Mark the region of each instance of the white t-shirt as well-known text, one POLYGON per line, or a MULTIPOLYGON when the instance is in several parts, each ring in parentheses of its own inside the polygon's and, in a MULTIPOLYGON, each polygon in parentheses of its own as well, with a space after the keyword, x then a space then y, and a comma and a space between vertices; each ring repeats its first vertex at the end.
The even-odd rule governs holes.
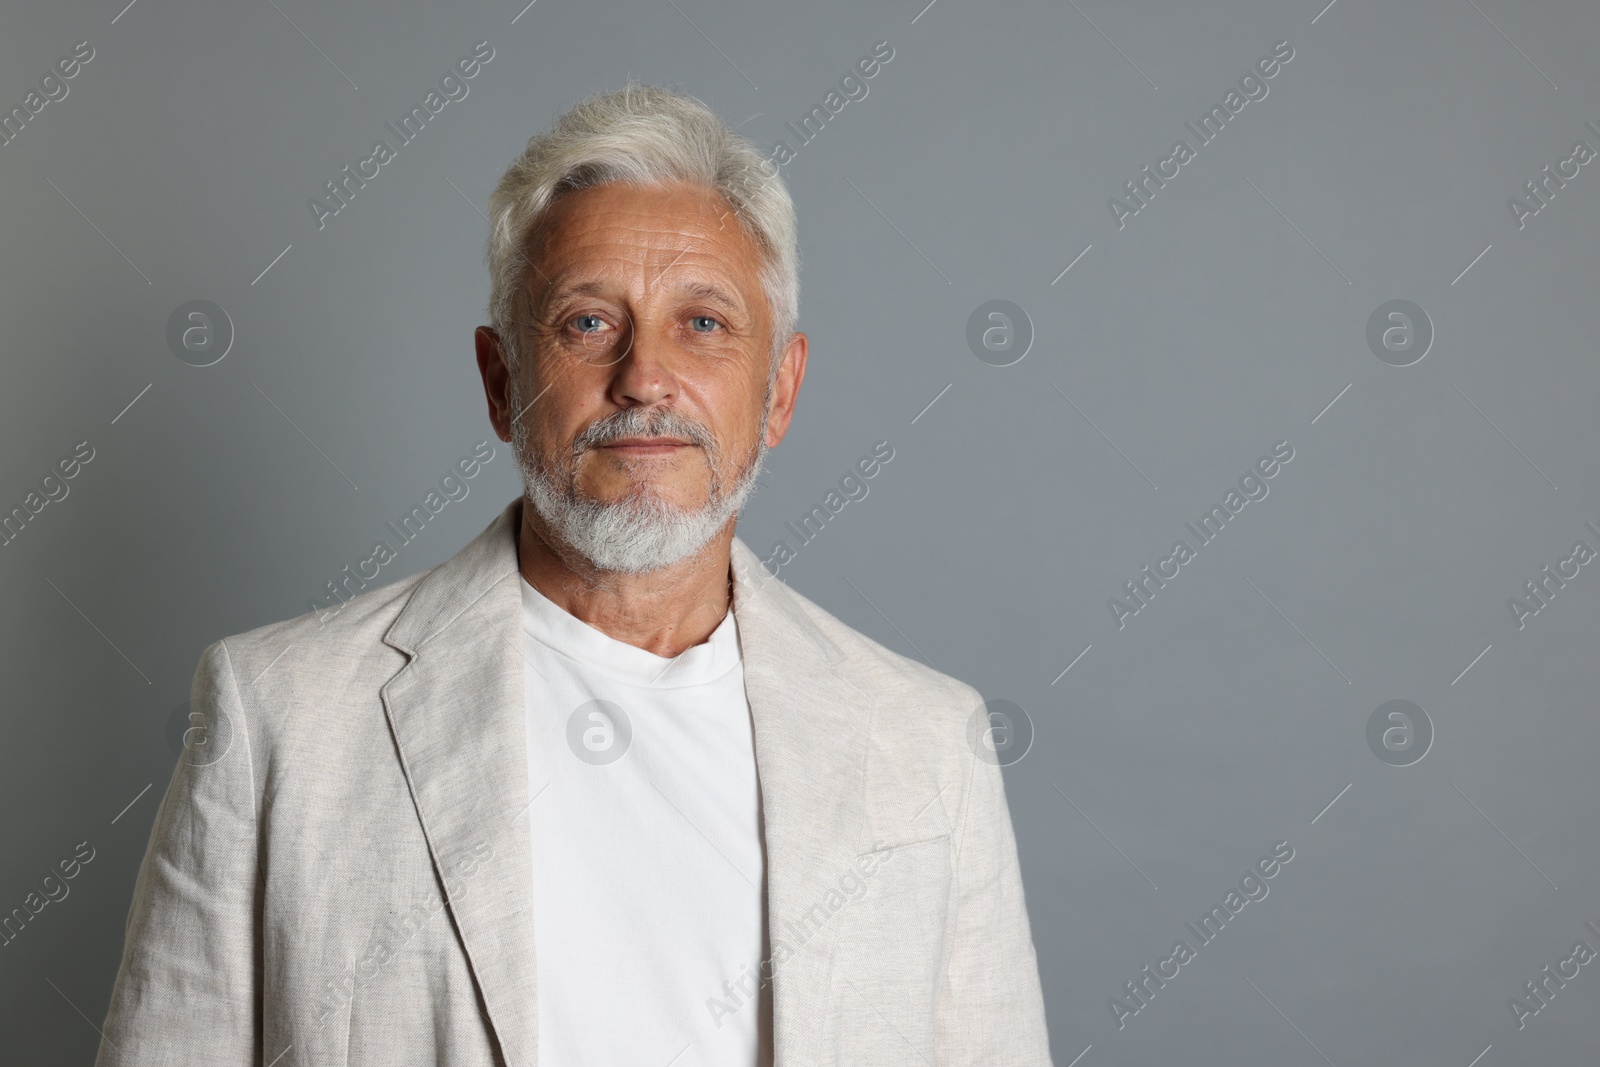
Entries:
POLYGON ((522 588, 539 1035, 539 1067, 666 1065, 674 1067, 755 1067, 768 1063, 770 987, 758 985, 764 952, 765 859, 752 727, 734 613, 730 610, 708 639, 671 660, 615 639, 559 608, 523 579, 522 588))

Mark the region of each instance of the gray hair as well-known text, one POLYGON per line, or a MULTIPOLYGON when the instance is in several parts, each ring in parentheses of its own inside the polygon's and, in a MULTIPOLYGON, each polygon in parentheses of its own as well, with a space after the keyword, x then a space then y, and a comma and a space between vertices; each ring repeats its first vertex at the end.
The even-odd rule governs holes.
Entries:
POLYGON ((724 198, 759 249, 762 262, 760 276, 772 318, 772 373, 798 319, 799 261, 794 205, 776 166, 696 98, 671 90, 629 82, 624 88, 590 97, 565 112, 547 132, 534 136, 503 176, 489 199, 490 234, 487 253, 491 282, 488 314, 514 367, 517 359, 517 326, 526 296, 528 273, 533 266, 522 249, 550 206, 565 193, 615 182, 647 186, 683 181, 712 188, 724 198))

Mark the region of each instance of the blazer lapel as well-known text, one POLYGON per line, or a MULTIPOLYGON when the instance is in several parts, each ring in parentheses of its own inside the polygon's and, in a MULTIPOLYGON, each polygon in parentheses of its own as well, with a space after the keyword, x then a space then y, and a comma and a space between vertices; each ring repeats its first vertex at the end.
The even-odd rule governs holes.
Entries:
POLYGON ((745 684, 753 719, 767 861, 767 919, 770 959, 761 969, 773 979, 774 1034, 777 1065, 817 1062, 826 1031, 824 1021, 837 923, 817 922, 817 915, 833 915, 840 879, 856 870, 856 856, 867 847, 869 829, 863 792, 873 700, 840 670, 845 655, 806 615, 786 586, 767 573, 753 551, 736 538, 732 547, 734 606, 742 649, 745 684))
POLYGON ((525 722, 517 551, 520 500, 514 501, 475 540, 423 579, 383 639, 411 659, 381 691, 384 705, 437 874, 451 896, 451 910, 506 1062, 517 1067, 536 1067, 537 1017, 525 722))
MULTIPOLYGON (((538 1028, 524 694, 517 546, 522 500, 514 500, 475 540, 421 581, 383 640, 408 656, 408 663, 380 692, 438 877, 450 888, 451 910, 505 1059, 515 1067, 536 1067, 538 1028), (484 855, 484 844, 493 850, 488 862, 463 868, 464 857, 484 855)), ((732 545, 733 606, 740 634, 746 690, 752 712, 767 864, 767 920, 774 1007, 774 1040, 778 1065, 813 1061, 820 1046, 836 927, 814 921, 818 903, 831 915, 827 902, 869 837, 863 788, 873 700, 839 671, 845 655, 811 621, 784 584, 768 574, 750 549, 736 537, 732 545)))

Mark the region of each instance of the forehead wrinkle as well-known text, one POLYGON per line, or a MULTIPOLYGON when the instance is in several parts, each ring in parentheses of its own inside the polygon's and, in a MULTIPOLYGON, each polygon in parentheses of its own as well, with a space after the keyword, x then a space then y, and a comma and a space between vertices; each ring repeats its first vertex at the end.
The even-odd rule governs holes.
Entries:
MULTIPOLYGON (((668 292, 686 298, 713 302, 742 313, 749 313, 749 304, 736 286, 724 282, 693 276, 699 274, 701 269, 697 264, 684 268, 691 273, 686 278, 681 271, 677 276, 680 280, 668 281, 668 271, 677 264, 676 260, 656 275, 655 281, 646 285, 646 293, 652 292, 665 285, 668 292)), ((598 276, 569 281, 572 272, 565 271, 557 274, 546 289, 545 304, 574 296, 608 297, 615 291, 616 283, 598 276)), ((679 261, 691 250, 686 249, 678 256, 679 261)))
POLYGON ((668 215, 631 205, 579 220, 564 212, 547 220, 536 237, 540 250, 562 264, 549 274, 539 271, 545 283, 540 304, 545 305, 573 296, 611 297, 632 288, 624 277, 639 272, 647 295, 656 292, 671 275, 691 277, 668 286, 675 295, 711 301, 748 316, 755 311, 736 280, 745 267, 759 273, 759 257, 742 227, 727 228, 728 206, 720 197, 707 197, 690 209, 668 215), (661 264, 670 251, 673 259, 661 264))
POLYGON ((724 266, 726 257, 715 255, 711 250, 685 248, 674 261, 661 271, 647 291, 653 291, 665 285, 667 293, 678 297, 715 303, 738 313, 747 315, 751 313, 750 304, 724 266), (673 281, 668 282, 668 275, 691 250, 701 252, 710 263, 690 262, 675 272, 673 281))
POLYGON ((647 289, 653 289, 661 285, 665 280, 666 276, 689 251, 690 247, 687 243, 668 265, 656 273, 654 279, 648 283, 647 289))

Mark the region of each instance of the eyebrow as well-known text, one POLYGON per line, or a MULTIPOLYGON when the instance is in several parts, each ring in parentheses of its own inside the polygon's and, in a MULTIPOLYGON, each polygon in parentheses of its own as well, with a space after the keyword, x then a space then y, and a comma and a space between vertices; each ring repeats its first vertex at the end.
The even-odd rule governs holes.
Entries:
POLYGON ((549 298, 564 297, 570 295, 584 295, 595 296, 602 295, 606 284, 597 280, 583 282, 566 284, 553 288, 549 291, 549 298))
MULTIPOLYGON (((745 311, 745 302, 721 287, 704 281, 689 281, 680 287, 682 292, 693 298, 717 302, 736 310, 745 311)), ((598 279, 566 284, 561 284, 547 292, 545 302, 566 298, 570 296, 604 296, 609 284, 598 279)))
POLYGON ((717 302, 738 310, 744 310, 744 302, 721 288, 705 282, 690 282, 682 288, 689 295, 699 299, 717 302))

